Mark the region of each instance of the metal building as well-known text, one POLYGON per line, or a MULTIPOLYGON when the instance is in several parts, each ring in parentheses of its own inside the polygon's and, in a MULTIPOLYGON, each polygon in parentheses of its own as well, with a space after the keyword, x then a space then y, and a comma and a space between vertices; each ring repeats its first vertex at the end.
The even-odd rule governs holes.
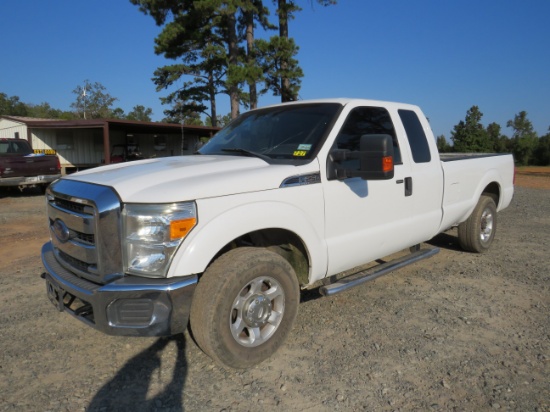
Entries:
POLYGON ((112 119, 72 120, 42 119, 13 116, 0 116, 0 137, 26 139, 37 153, 58 153, 64 174, 83 169, 117 162, 137 154, 139 158, 151 158, 192 154, 200 146, 201 142, 213 136, 220 128, 201 126, 190 126, 175 124, 133 121, 112 119))

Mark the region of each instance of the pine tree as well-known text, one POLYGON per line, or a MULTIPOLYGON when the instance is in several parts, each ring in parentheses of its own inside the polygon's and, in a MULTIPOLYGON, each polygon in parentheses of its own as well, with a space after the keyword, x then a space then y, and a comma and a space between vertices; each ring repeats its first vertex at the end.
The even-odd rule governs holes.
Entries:
MULTIPOLYGON (((240 21, 241 29, 245 32, 246 48, 246 61, 244 67, 244 81, 249 85, 248 105, 251 109, 255 109, 258 104, 258 96, 257 83, 264 80, 263 70, 259 63, 257 49, 255 46, 255 36, 254 34, 256 22, 258 22, 264 30, 276 29, 268 20, 269 11, 263 5, 261 0, 245 0, 242 5, 242 15, 240 21)), ((260 94, 265 93, 264 89, 260 94)))
MULTIPOLYGON (((303 75, 302 69, 298 66, 298 61, 293 57, 298 53, 298 48, 289 36, 288 21, 293 18, 294 13, 301 10, 294 0, 273 0, 277 5, 277 11, 279 27, 279 39, 272 38, 269 46, 263 45, 263 48, 268 48, 271 52, 269 55, 272 61, 277 61, 271 64, 279 68, 274 72, 281 76, 278 80, 280 84, 276 87, 272 78, 269 82, 269 88, 274 91, 276 95, 280 95, 282 102, 294 101, 298 99, 298 93, 300 88, 301 78, 303 75)), ((333 5, 337 3, 337 0, 317 0, 317 3, 323 6, 333 5)), ((313 5, 313 0, 309 2, 313 5)))
POLYGON ((301 79, 303 76, 303 72, 295 58, 299 48, 295 44, 293 39, 288 39, 278 36, 273 36, 268 40, 256 40, 256 48, 258 51, 259 61, 264 73, 264 78, 265 88, 262 92, 271 90, 275 96, 281 96, 281 101, 284 102, 297 100, 301 84, 301 79))
POLYGON ((512 143, 512 147, 516 162, 517 162, 521 165, 529 165, 534 159, 533 154, 537 147, 538 143, 538 136, 534 130, 531 122, 527 118, 527 112, 521 111, 519 114, 515 115, 514 119, 507 122, 507 127, 513 128, 512 143))
MULTIPOLYGON (((277 73, 281 76, 279 89, 282 102, 297 100, 298 96, 299 84, 291 88, 291 78, 289 74, 289 68, 293 63, 291 60, 298 50, 294 43, 289 37, 288 24, 288 20, 292 18, 294 12, 301 10, 292 0, 277 0, 278 4, 277 11, 279 22, 279 39, 272 38, 270 50, 277 50, 277 57, 279 69, 277 73)), ((297 65, 297 61, 294 63, 297 65)))
POLYGON ((492 152, 493 148, 487 132, 480 122, 483 115, 477 106, 473 105, 468 111, 464 121, 460 121, 459 124, 454 126, 451 138, 453 142, 454 151, 459 152, 492 152))
POLYGON ((440 135, 439 137, 438 135, 436 142, 438 150, 441 153, 446 153, 451 152, 452 148, 447 141, 444 135, 440 135))
POLYGON ((195 7, 195 2, 191 0, 170 0, 160 3, 154 0, 131 0, 133 4, 139 5, 141 11, 152 16, 155 20, 156 24, 164 27, 155 40, 155 53, 180 62, 175 64, 161 67, 155 71, 153 79, 158 91, 169 88, 175 84, 179 84, 181 76, 190 76, 194 81, 185 81, 182 86, 161 99, 161 103, 172 105, 171 109, 165 110, 165 114, 170 118, 193 118, 191 113, 203 113, 212 118, 217 119, 215 96, 225 87, 223 80, 226 70, 225 64, 226 58, 226 53, 223 41, 216 32, 211 18, 210 11, 211 4, 202 4, 202 8, 195 7), (205 103, 209 103, 209 111, 205 103))
MULTIPOLYGON (((272 36, 269 41, 254 38, 256 24, 267 30, 276 28, 268 19, 268 11, 262 0, 130 0, 140 11, 153 17, 157 25, 164 27, 155 40, 155 53, 178 62, 157 69, 153 79, 159 91, 181 84, 181 78, 192 79, 184 82, 178 89, 161 98, 162 102, 173 107, 165 112, 170 116, 176 116, 176 110, 182 110, 180 114, 202 112, 208 115, 212 124, 216 124, 218 117, 214 100, 219 93, 229 94, 232 119, 238 115, 241 103, 253 108, 257 106, 258 96, 270 90, 276 95, 280 95, 282 101, 297 100, 303 73, 296 59, 298 47, 288 33, 288 22, 299 9, 294 0, 276 0, 279 36, 272 36), (266 86, 258 92, 257 85, 260 81, 266 86), (244 84, 248 85, 248 94, 241 89, 244 84), (210 102, 210 109, 207 113, 206 102, 210 102)), ((336 4, 336 0, 315 0, 322 5, 336 4)))
POLYGON ((498 124, 493 122, 486 127, 487 134, 492 146, 492 151, 499 153, 503 153, 511 151, 510 144, 510 140, 505 136, 501 132, 501 126, 498 124))

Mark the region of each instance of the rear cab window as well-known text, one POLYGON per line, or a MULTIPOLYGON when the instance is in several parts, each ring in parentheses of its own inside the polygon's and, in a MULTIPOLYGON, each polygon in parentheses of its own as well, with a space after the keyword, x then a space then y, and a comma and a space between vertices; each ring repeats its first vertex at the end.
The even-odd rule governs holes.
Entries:
POLYGON ((427 138, 421 123, 416 113, 411 110, 400 109, 398 112, 404 127, 411 151, 414 163, 427 163, 431 161, 431 154, 427 138))
POLYGON ((0 139, 0 154, 7 155, 27 155, 32 152, 27 142, 22 140, 16 139, 0 139))

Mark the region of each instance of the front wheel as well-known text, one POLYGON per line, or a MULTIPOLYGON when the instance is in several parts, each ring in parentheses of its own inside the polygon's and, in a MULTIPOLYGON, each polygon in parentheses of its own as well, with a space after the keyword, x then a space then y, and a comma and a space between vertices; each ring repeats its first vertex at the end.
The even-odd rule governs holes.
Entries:
POLYGON ((492 197, 486 195, 482 195, 474 210, 468 219, 459 225, 458 232, 459 244, 465 250, 478 253, 482 253, 488 250, 493 240, 496 233, 497 223, 497 218, 496 205, 492 197))
POLYGON ((224 365, 239 369, 247 368, 261 362, 270 356, 281 346, 291 329, 298 310, 299 298, 299 287, 295 273, 291 265, 278 254, 261 248, 238 248, 223 255, 210 266, 199 281, 193 299, 190 318, 192 332, 197 343, 204 352, 216 361, 224 365))

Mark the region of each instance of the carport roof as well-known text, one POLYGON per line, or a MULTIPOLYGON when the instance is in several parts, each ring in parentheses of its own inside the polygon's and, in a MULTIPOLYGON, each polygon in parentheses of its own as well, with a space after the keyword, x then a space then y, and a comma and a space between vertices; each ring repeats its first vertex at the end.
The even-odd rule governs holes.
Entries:
POLYGON ((180 132, 183 126, 184 131, 194 132, 200 135, 211 135, 217 132, 220 128, 215 127, 175 124, 167 123, 151 122, 135 121, 115 119, 92 119, 88 120, 80 119, 72 120, 50 119, 45 119, 17 116, 0 116, 6 119, 23 123, 30 128, 103 128, 107 127, 110 129, 123 130, 136 133, 140 132, 159 133, 175 133, 180 132))

